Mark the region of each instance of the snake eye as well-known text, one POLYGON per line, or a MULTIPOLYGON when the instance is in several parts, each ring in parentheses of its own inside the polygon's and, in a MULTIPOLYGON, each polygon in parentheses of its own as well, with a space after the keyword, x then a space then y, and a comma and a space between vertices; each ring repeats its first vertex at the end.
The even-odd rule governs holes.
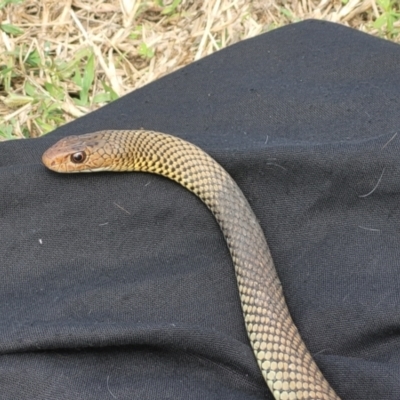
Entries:
POLYGON ((86 158, 86 153, 82 151, 83 152, 77 152, 71 155, 71 161, 76 164, 78 164, 84 162, 86 158))

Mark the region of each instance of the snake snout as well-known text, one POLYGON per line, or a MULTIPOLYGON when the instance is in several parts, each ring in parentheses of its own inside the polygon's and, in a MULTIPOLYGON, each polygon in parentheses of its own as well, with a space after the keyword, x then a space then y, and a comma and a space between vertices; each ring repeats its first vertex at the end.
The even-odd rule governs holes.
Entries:
POLYGON ((77 152, 73 150, 67 150, 60 148, 57 144, 47 150, 42 156, 42 163, 49 169, 56 172, 65 172, 63 173, 79 172, 78 169, 84 169, 77 162, 76 167, 73 162, 74 156, 76 157, 77 152))
POLYGON ((43 153, 42 158, 42 163, 48 168, 54 171, 54 170, 57 171, 59 170, 59 161, 52 150, 52 148, 50 148, 43 153))

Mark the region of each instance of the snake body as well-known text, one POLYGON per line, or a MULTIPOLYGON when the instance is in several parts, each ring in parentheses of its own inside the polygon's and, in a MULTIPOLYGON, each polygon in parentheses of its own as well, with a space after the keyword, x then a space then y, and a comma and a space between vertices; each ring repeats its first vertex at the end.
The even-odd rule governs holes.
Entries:
POLYGON ((43 154, 42 161, 51 170, 64 173, 104 171, 140 171, 158 174, 176 181, 199 197, 213 213, 220 226, 230 251, 234 266, 247 333, 261 372, 269 388, 276 400, 340 400, 322 374, 305 345, 290 315, 270 252, 262 230, 245 196, 231 177, 218 163, 202 150, 194 145, 176 137, 153 131, 137 130, 133 131, 104 131, 64 138, 51 147, 43 154))

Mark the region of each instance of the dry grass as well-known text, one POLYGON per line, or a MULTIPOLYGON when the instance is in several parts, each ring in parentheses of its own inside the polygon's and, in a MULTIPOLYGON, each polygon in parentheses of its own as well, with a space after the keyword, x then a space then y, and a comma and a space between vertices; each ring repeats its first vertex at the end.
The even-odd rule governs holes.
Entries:
POLYGON ((0 140, 41 135, 68 121, 72 120, 162 76, 231 44, 286 24, 310 18, 322 19, 339 23, 395 41, 400 42, 400 10, 397 0, 165 0, 63 0, 0 0, 1 25, 0 30, 0 140))

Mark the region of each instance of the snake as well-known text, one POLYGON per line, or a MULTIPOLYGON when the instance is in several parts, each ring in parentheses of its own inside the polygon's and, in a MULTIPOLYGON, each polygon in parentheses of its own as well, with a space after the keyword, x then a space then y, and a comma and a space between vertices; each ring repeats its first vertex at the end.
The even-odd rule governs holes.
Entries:
POLYGON ((272 394, 276 400, 341 400, 323 375, 306 346, 290 314, 273 260, 262 229, 250 205, 240 188, 226 170, 202 149, 180 138, 160 132, 140 129, 141 130, 108 130, 65 137, 45 151, 42 157, 43 164, 50 170, 61 173, 93 172, 104 171, 134 171, 154 173, 170 179, 178 183, 200 198, 212 213, 217 221, 227 243, 234 267, 244 321, 248 337, 261 373, 272 394))

